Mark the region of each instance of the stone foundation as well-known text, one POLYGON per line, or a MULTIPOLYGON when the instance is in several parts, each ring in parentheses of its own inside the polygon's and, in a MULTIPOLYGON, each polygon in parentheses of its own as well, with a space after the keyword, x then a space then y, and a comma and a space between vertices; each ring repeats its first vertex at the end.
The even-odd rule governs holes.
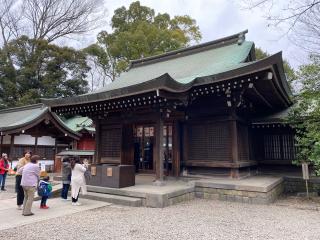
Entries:
MULTIPOLYGON (((289 193, 306 192, 306 187, 305 180, 304 180, 300 177, 285 177, 284 180, 284 191, 285 193, 289 193)), ((317 192, 319 195, 320 191, 320 178, 311 178, 308 182, 309 192, 317 192)))
POLYGON ((92 186, 88 186, 88 190, 92 192, 97 192, 109 194, 112 199, 112 195, 129 197, 141 199, 141 205, 146 207, 161 208, 197 198, 208 199, 255 204, 268 204, 273 202, 283 193, 284 189, 283 178, 267 177, 254 177, 242 180, 226 179, 205 179, 192 181, 187 184, 180 185, 178 186, 166 185, 158 187, 153 186, 137 187, 131 187, 119 189, 92 186))
POLYGON ((262 192, 243 190, 239 190, 221 189, 217 188, 197 187, 195 189, 195 195, 197 198, 208 199, 220 200, 225 201, 245 203, 258 204, 268 204, 274 202, 283 192, 284 188, 283 183, 280 183, 272 189, 266 192, 262 192))

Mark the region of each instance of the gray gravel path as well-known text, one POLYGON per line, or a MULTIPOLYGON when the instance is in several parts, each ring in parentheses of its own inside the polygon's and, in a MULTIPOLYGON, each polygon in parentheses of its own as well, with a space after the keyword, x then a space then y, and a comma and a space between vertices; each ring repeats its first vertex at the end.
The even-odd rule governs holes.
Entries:
POLYGON ((170 240, 179 239, 229 239, 256 239, 305 239, 315 240, 320 239, 320 212, 273 205, 252 205, 209 200, 197 200, 192 201, 162 209, 142 208, 135 208, 112 206, 91 210, 30 225, 26 225, 15 229, 10 229, 0 232, 0 239, 78 239, 126 239, 130 240, 143 239, 166 239, 170 240))

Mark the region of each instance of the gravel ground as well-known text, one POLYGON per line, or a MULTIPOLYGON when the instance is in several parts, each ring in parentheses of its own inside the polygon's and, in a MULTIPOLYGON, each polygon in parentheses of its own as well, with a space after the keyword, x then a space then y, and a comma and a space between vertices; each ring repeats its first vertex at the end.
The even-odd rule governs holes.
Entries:
POLYGON ((308 239, 313 240, 320 239, 320 216, 319 211, 298 209, 290 207, 273 205, 252 205, 209 200, 202 200, 198 199, 162 209, 121 207, 115 206, 105 207, 75 214, 13 229, 4 230, 0 234, 0 239, 43 239, 126 239, 130 240, 137 239, 198 239, 238 239, 308 239))

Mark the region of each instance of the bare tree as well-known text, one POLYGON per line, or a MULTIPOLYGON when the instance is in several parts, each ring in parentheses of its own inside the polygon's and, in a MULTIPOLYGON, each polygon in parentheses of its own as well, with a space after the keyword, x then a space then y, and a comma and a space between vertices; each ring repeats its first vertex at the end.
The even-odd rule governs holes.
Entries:
POLYGON ((46 39, 49 43, 59 38, 75 34, 79 34, 87 32, 97 27, 101 18, 101 12, 103 8, 101 5, 104 2, 97 0, 17 0, 0 0, 0 27, 3 44, 5 44, 12 38, 16 38, 22 35, 25 35, 33 39, 46 39))
POLYGON ((270 21, 270 26, 274 26, 279 27, 280 25, 285 27, 285 32, 292 41, 299 46, 312 53, 320 54, 320 0, 292 0, 288 1, 262 0, 242 0, 246 8, 251 10, 257 8, 261 9, 266 15, 266 18, 270 21))
POLYGON ((25 0, 25 16, 31 25, 32 31, 32 37, 35 39, 45 39, 50 42, 67 35, 74 34, 81 34, 93 29, 97 26, 97 21, 100 16, 93 16, 98 10, 99 4, 99 0, 25 0))
POLYGON ((21 20, 23 13, 23 7, 14 0, 0 0, 0 29, 2 41, 2 45, 3 44, 7 46, 9 40, 14 37, 18 37, 19 34, 21 29, 20 30, 19 24, 21 20))

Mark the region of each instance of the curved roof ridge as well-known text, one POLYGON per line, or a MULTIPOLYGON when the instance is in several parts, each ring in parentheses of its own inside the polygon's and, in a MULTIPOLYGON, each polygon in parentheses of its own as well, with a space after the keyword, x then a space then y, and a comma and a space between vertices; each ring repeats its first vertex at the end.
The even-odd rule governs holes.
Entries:
POLYGON ((35 104, 23 106, 10 108, 0 110, 0 113, 7 113, 21 111, 25 110, 29 110, 38 108, 42 107, 43 108, 47 108, 47 106, 43 103, 37 103, 39 104, 35 104))
POLYGON ((128 70, 132 68, 138 67, 144 65, 150 64, 156 62, 167 60, 170 58, 180 57, 181 55, 180 54, 186 55, 205 50, 213 48, 220 47, 223 45, 228 45, 236 43, 238 43, 240 46, 245 39, 245 34, 248 33, 248 30, 244 30, 244 31, 225 37, 211 41, 203 43, 188 47, 186 47, 171 51, 156 55, 140 59, 134 60, 130 60, 130 64, 128 70))

